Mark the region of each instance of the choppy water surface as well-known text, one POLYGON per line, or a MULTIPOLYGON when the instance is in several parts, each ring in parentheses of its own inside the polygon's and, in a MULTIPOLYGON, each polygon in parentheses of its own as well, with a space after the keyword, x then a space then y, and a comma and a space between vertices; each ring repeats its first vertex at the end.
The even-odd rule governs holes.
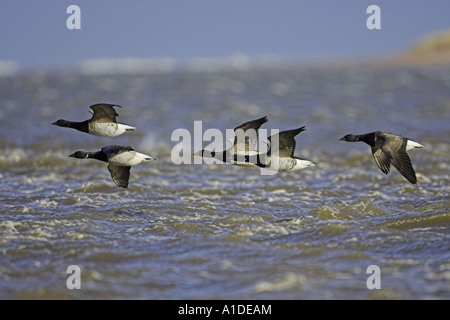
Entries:
POLYGON ((165 74, 117 75, 85 75, 71 72, 51 73, 33 72, 0 78, 0 299, 115 298, 170 299, 450 299, 450 171, 450 68, 347 68, 305 68, 212 72, 173 72, 165 74), (178 142, 170 141, 173 130, 183 127, 193 133, 194 121, 201 119, 203 128, 231 129, 242 123, 266 115, 270 118, 263 128, 286 130, 305 125, 307 130, 298 135, 296 155, 317 162, 317 167, 295 172, 263 177, 258 169, 224 165, 172 164, 171 151, 178 142), (410 156, 418 178, 418 186, 410 185, 395 169, 387 177, 379 171, 366 144, 337 142, 346 133, 367 133, 376 130, 384 130, 401 134, 423 144, 426 149, 410 151, 410 156), (132 168, 129 189, 115 187, 104 162, 68 158, 69 154, 77 150, 93 151, 110 144, 128 145, 156 157, 157 161, 132 168), (88 105, 107 101, 121 105, 119 121, 136 126, 139 130, 114 138, 100 138, 50 124, 57 119, 84 120, 90 117, 88 105), (68 265, 81 267, 81 290, 69 290, 66 285, 68 265), (366 285, 369 265, 378 265, 381 272, 381 289, 369 290, 366 285))

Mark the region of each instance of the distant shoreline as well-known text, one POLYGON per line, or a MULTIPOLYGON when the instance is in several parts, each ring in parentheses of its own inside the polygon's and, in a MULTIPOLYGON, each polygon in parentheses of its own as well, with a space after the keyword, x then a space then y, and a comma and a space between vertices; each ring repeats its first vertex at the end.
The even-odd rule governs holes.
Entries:
POLYGON ((280 58, 275 56, 249 57, 244 54, 237 53, 228 57, 210 58, 196 58, 180 61, 169 57, 163 58, 99 58, 87 59, 77 64, 61 66, 43 66, 24 68, 14 61, 0 61, 0 76, 12 76, 19 73, 33 71, 50 71, 73 70, 87 74, 141 74, 183 72, 218 72, 289 68, 334 68, 360 66, 375 68, 392 67, 407 67, 450 66, 450 28, 431 33, 422 37, 408 49, 403 51, 390 53, 378 56, 368 56, 351 59, 342 57, 331 58, 320 60, 293 60, 280 58))
POLYGON ((403 66, 414 65, 418 66, 441 65, 450 65, 450 29, 445 29, 447 30, 436 31, 421 38, 408 50, 402 52, 390 54, 380 58, 367 58, 366 60, 369 64, 377 66, 390 66, 394 65, 403 66))

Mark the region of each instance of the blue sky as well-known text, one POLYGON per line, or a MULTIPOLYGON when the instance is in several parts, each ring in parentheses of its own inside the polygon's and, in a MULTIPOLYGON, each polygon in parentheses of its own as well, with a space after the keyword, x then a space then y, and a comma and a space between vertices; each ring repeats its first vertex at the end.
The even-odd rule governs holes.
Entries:
POLYGON ((16 61, 22 66, 55 66, 76 64, 86 59, 99 58, 155 58, 170 57, 181 61, 197 57, 226 57, 239 52, 252 57, 269 55, 287 59, 308 60, 339 58, 355 58, 385 54, 408 48, 420 37, 433 31, 450 28, 450 0, 384 0, 380 1, 350 0, 276 0, 121 0, 42 0, 36 1, 14 0, 2 0, 0 14, 0 60, 16 61), (81 30, 70 30, 66 28, 67 7, 73 4, 81 8, 81 30), (366 27, 367 7, 374 4, 381 8, 381 30, 370 30, 366 27))

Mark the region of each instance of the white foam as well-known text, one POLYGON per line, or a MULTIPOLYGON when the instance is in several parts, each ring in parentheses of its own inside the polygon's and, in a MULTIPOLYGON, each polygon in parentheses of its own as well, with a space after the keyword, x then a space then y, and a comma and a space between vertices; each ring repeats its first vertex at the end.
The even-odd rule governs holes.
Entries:
POLYGON ((29 158, 28 157, 28 156, 23 148, 13 148, 13 149, 9 149, 3 150, 0 154, 0 163, 16 163, 21 162, 29 158))
POLYGON ((175 60, 167 57, 161 58, 118 58, 120 59, 106 58, 90 59, 82 61, 81 66, 81 73, 91 75, 102 74, 136 74, 159 73, 169 73, 175 68, 175 60))
POLYGON ((3 76, 11 76, 15 75, 18 71, 19 69, 19 65, 17 62, 9 60, 0 60, 0 77, 3 76))
POLYGON ((307 277, 301 274, 291 272, 287 272, 281 277, 271 281, 262 281, 255 285, 255 291, 259 293, 263 292, 282 291, 292 289, 298 290, 303 285, 307 282, 307 277))
POLYGON ((49 207, 54 207, 58 205, 58 203, 56 201, 44 199, 39 199, 41 200, 35 200, 36 204, 37 202, 38 207, 48 208, 49 207))

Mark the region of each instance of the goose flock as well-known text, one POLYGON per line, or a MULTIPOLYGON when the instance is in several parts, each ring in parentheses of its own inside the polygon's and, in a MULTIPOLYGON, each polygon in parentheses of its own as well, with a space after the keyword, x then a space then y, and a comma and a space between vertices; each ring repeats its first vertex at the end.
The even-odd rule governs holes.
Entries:
MULTIPOLYGON (((86 159, 88 158, 103 161, 108 163, 108 169, 115 184, 120 187, 127 188, 129 183, 130 171, 131 167, 148 161, 157 160, 152 157, 135 151, 131 146, 125 146, 111 145, 102 147, 100 151, 90 152, 78 151, 68 156, 80 159, 86 159)), ((116 120, 117 114, 114 107, 121 107, 117 105, 101 103, 90 106, 93 112, 92 118, 82 122, 76 122, 64 120, 59 120, 51 124, 58 126, 72 128, 90 134, 103 137, 116 137, 128 131, 136 130, 136 128, 125 124, 118 123, 116 120)))
MULTIPOLYGON (((262 125, 268 121, 267 116, 243 123, 234 129, 234 143, 230 148, 223 151, 208 150, 204 149, 193 154, 204 159, 213 159, 221 163, 226 163, 241 166, 253 166, 273 170, 278 172, 295 171, 315 166, 314 162, 294 156, 296 144, 295 137, 301 132, 305 130, 305 126, 280 132, 271 136, 266 140, 267 150, 261 151, 258 145, 258 131, 262 125)), ((400 174, 412 184, 417 184, 416 175, 407 151, 425 147, 420 144, 403 136, 383 131, 376 131, 370 133, 357 135, 353 134, 348 134, 341 138, 340 141, 355 142, 362 141, 369 145, 374 159, 380 170, 385 174, 389 173, 391 164, 397 169, 400 174)), ((150 156, 136 151, 130 146, 109 145, 103 147, 98 151, 91 152, 77 151, 68 156, 80 159, 94 159, 108 163, 108 169, 115 184, 120 187, 128 188, 131 167, 142 163, 157 160, 150 156)), ((57 126, 70 128, 96 136, 107 137, 116 137, 126 132, 136 130, 136 128, 122 123, 118 123, 116 119, 118 115, 114 108, 122 106, 111 104, 102 103, 89 106, 93 114, 91 119, 80 122, 64 120, 58 120, 52 124, 57 126)))

